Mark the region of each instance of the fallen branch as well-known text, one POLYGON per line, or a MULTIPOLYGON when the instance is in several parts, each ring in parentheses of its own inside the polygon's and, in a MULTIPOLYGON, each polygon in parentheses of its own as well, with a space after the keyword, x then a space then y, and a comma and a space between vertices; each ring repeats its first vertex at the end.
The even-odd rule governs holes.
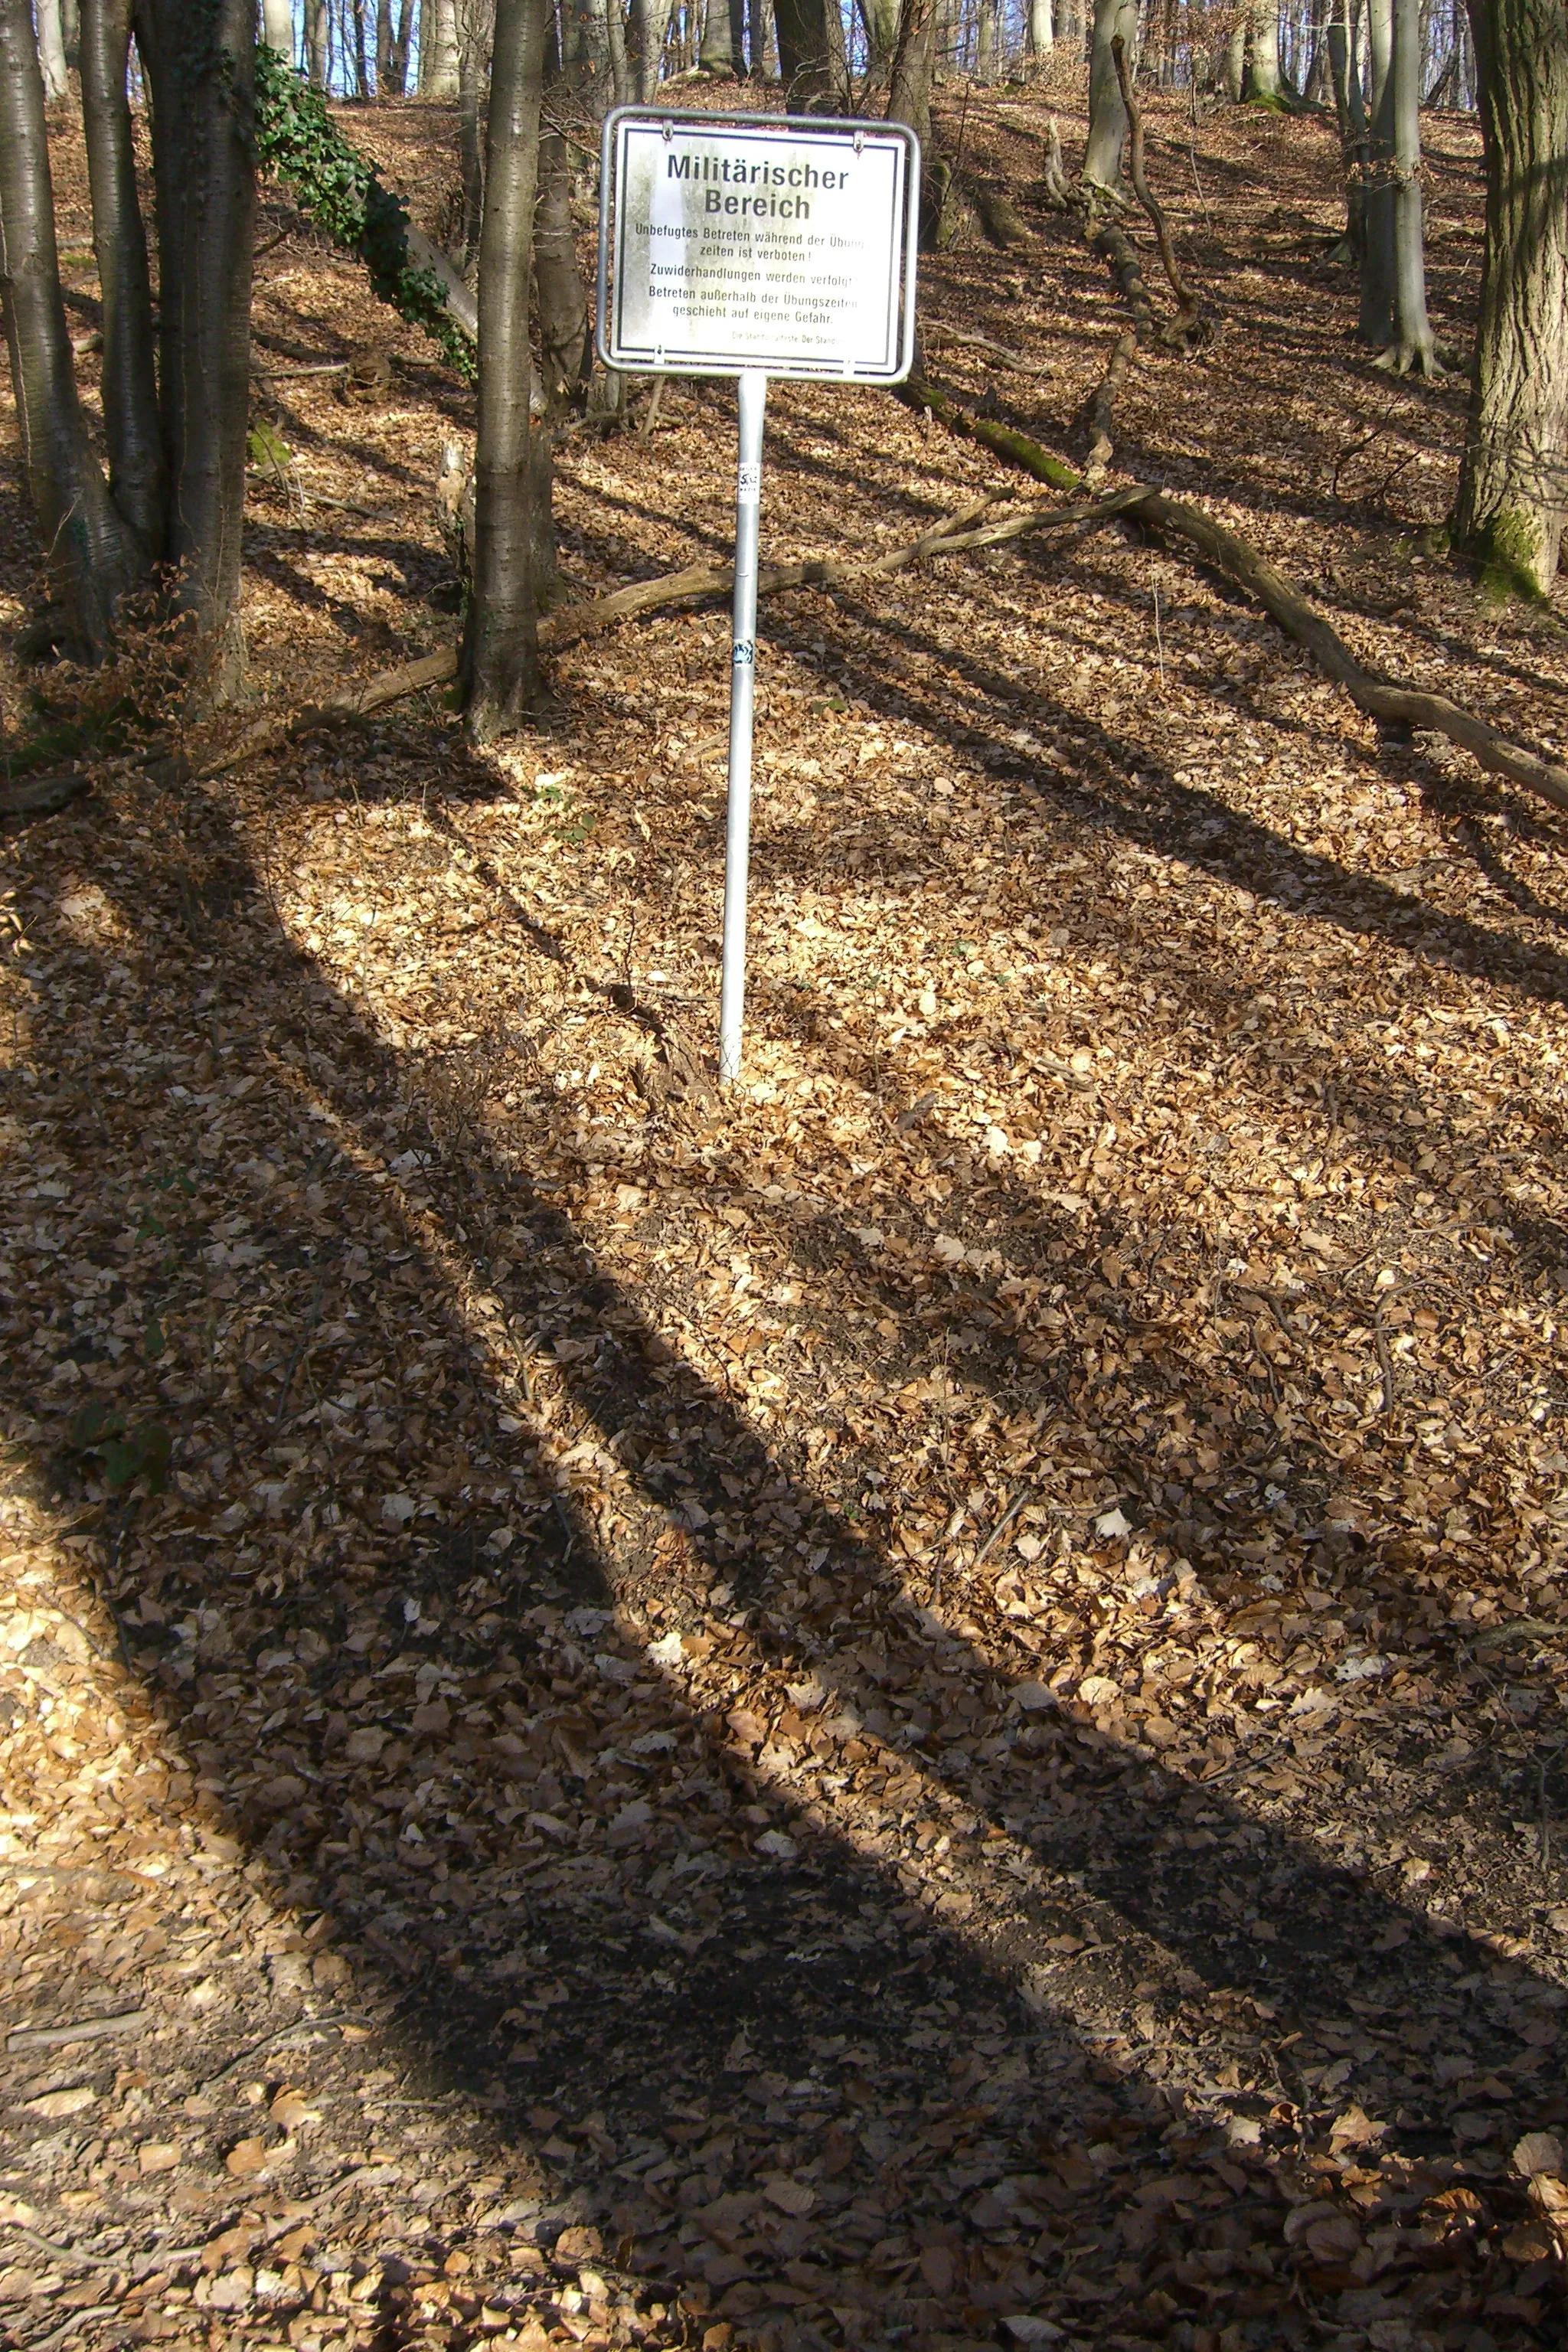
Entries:
MULTIPOLYGON (((1523 787, 1560 809, 1568 810, 1568 768, 1512 742, 1495 727, 1441 695, 1385 679, 1359 661, 1334 630, 1283 573, 1241 537, 1198 509, 1147 486, 1135 486, 1113 509, 1189 541, 1214 566, 1256 599, 1282 630, 1303 647, 1365 714, 1380 721, 1438 733, 1469 753, 1483 770, 1523 787)), ((1083 478, 1023 434, 968 416, 950 396, 922 385, 922 404, 959 434, 980 440, 1034 477, 1064 488, 1088 488, 1083 478)))
POLYGON ((58 810, 89 788, 87 780, 75 770, 66 770, 27 778, 0 787, 0 816, 50 814, 58 810))
POLYGON ((1051 362, 1034 362, 983 333, 928 322, 922 331, 927 343, 952 343, 982 349, 1010 371, 1034 376, 1043 376, 1051 373, 1051 362))
POLYGON ((1127 329, 1118 337, 1103 375, 1085 405, 1082 418, 1089 433, 1089 444, 1085 467, 1085 481, 1097 486, 1103 479, 1109 468, 1114 447, 1111 430, 1114 401, 1121 390, 1137 348, 1137 338, 1133 329, 1127 329))

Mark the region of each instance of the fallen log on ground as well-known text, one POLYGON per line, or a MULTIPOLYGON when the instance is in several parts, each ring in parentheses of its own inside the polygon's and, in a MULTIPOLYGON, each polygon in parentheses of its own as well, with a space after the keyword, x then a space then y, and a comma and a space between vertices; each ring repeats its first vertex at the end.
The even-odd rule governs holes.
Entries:
MULTIPOLYGON (((1363 664, 1289 579, 1244 539, 1193 505, 1136 482, 1100 499, 1063 508, 1035 500, 1024 513, 974 530, 970 526, 1009 493, 991 489, 941 520, 912 542, 871 561, 823 558, 769 567, 759 575, 759 593, 889 575, 926 556, 963 552, 1046 529, 1100 523, 1125 515, 1185 541, 1216 570, 1257 600, 1281 628, 1374 720, 1436 732, 1470 754, 1481 767, 1568 811, 1568 769, 1510 740, 1490 723, 1442 695, 1387 679, 1363 664)), ((458 675, 460 654, 455 646, 421 657, 331 698, 261 722, 198 772, 209 779, 282 747, 296 735, 363 719, 409 695, 450 683, 458 675)), ((731 593, 733 575, 729 566, 695 566, 562 609, 540 623, 541 644, 557 649, 644 613, 731 593)), ((1034 478, 1061 488, 1087 488, 1083 478, 1026 435, 972 416, 936 386, 900 386, 900 392, 955 432, 979 441, 1034 478)), ((85 782, 71 774, 29 780, 0 792, 0 814, 34 814, 62 805, 85 782)))

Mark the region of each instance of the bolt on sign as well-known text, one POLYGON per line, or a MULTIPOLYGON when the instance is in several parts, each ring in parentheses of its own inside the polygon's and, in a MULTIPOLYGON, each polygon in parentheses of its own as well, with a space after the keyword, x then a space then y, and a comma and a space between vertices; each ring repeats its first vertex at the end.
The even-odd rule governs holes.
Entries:
POLYGON ((734 375, 738 380, 739 435, 728 814, 719 1059, 722 1081, 739 1077, 742 1032, 763 428, 768 377, 890 384, 907 376, 913 356, 920 157, 916 138, 900 125, 826 119, 695 114, 626 107, 606 118, 602 152, 597 345, 605 367, 627 373, 734 375))

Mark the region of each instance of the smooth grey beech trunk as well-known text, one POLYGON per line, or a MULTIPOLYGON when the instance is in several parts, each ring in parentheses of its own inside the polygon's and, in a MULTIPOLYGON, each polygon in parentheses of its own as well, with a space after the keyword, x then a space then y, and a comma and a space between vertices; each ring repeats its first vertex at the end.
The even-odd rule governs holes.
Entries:
POLYGON ((460 243, 463 267, 467 269, 477 257, 482 215, 484 179, 482 119, 491 14, 482 0, 458 0, 456 14, 459 151, 463 206, 460 243))
POLYGON ((0 296, 29 494, 43 539, 51 594, 60 609, 60 642, 89 659, 100 658, 109 643, 116 604, 144 569, 139 549, 114 505, 90 446, 79 403, 58 272, 42 75, 29 0, 0 0, 0 296))
POLYGON ((1568 22, 1559 0, 1472 0, 1471 11, 1487 174, 1486 240, 1469 419, 1455 514, 1455 538, 1498 576, 1524 590, 1546 593, 1558 567, 1568 507, 1568 22))
POLYGON ((1121 184, 1122 155, 1128 131, 1126 110, 1121 98, 1111 44, 1118 36, 1123 41, 1129 62, 1134 58, 1138 23, 1138 0, 1096 0, 1089 77, 1089 125, 1082 177, 1089 185, 1116 190, 1121 184))
POLYGON ((664 50, 671 12, 671 0, 632 0, 633 69, 638 103, 649 103, 655 98, 661 76, 664 50))
POLYGON ((1370 153, 1367 120, 1361 78, 1354 61, 1352 0, 1331 0, 1331 13, 1324 37, 1338 125, 1345 182, 1346 205, 1345 244, 1359 265, 1363 254, 1365 185, 1370 153))
POLYGON ((457 0, 421 0, 419 26, 419 68, 418 86, 420 96, 449 102, 458 97, 458 37, 457 19, 457 0))
POLYGON ((322 90, 327 87, 330 45, 330 24, 328 0, 304 0, 303 16, 304 49, 308 77, 312 86, 322 90))
MULTIPOLYGON (((533 260, 543 393, 552 411, 578 403, 585 394, 593 363, 592 332, 587 292, 577 262, 575 232, 571 211, 572 158, 565 136, 545 121, 541 127, 533 247, 533 260)), ((552 14, 546 47, 546 83, 559 94, 576 86, 577 74, 563 68, 552 14)))
POLYGON ((198 625, 215 693, 222 699, 236 688, 244 666, 238 601, 249 384, 249 328, 254 222, 254 13, 251 0, 215 0, 195 18, 181 0, 138 0, 137 44, 152 89, 159 259, 159 379, 169 503, 165 553, 179 573, 178 599, 198 625))
POLYGON ((738 76, 744 72, 745 0, 710 0, 699 61, 707 73, 738 76))
POLYGON ((37 0, 37 36, 38 54, 46 99, 50 103, 59 102, 69 94, 60 0, 37 0))
POLYGON ((1055 43, 1055 30, 1053 0, 1030 0, 1028 11, 1028 43, 1030 54, 1037 60, 1048 58, 1053 53, 1055 43))
POLYGON ((159 408, 147 243, 137 190, 133 137, 127 87, 132 0, 80 0, 81 90, 101 305, 103 352, 101 399, 112 497, 149 564, 162 557, 166 533, 166 474, 159 408))
POLYGON ((1370 68, 1368 159, 1363 194, 1363 227, 1358 337, 1380 351, 1390 346, 1394 337, 1394 109, 1392 64, 1394 0, 1366 0, 1370 68))
POLYGON ((1280 96, 1279 0, 1256 0, 1250 16, 1249 59, 1247 85, 1248 97, 1267 103, 1276 101, 1280 96))
POLYGON ((268 47, 292 63, 295 51, 291 0, 262 0, 262 26, 263 39, 268 47))
POLYGON ((1401 374, 1414 370, 1427 376, 1438 373, 1437 354, 1426 307, 1424 246, 1424 211, 1420 180, 1421 148, 1419 114, 1423 79, 1423 40, 1420 0, 1394 0, 1393 47, 1388 78, 1390 122, 1393 148, 1393 200, 1394 291, 1392 330, 1387 347, 1378 364, 1401 374))
POLYGON ((468 730, 479 742, 513 729, 526 717, 537 696, 538 657, 532 511, 539 488, 533 465, 528 266, 537 193, 541 102, 550 12, 548 0, 498 0, 487 126, 485 203, 479 257, 479 320, 474 576, 465 648, 468 730))

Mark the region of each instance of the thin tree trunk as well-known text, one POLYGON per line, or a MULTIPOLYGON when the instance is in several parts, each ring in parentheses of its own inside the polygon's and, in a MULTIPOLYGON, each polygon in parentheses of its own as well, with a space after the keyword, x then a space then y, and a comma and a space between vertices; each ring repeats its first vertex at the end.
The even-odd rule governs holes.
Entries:
MULTIPOLYGON (((552 410, 579 402, 586 388, 594 357, 587 294, 577 265, 575 234, 571 210, 571 156, 565 136, 547 122, 540 132, 537 200, 534 224, 533 265, 538 310, 539 341, 546 400, 552 410)), ((556 47, 552 17, 546 46, 548 83, 558 91, 567 85, 556 47)))
POLYGON ((395 35, 391 0, 376 0, 375 34, 375 69, 377 96, 384 98, 388 96, 392 72, 392 57, 395 35))
POLYGON ((1394 341, 1394 120, 1392 79, 1393 0, 1367 0, 1369 68, 1369 158, 1363 205, 1364 234, 1358 337, 1381 351, 1394 341))
POLYGON ((1347 211, 1345 242, 1359 265, 1363 256, 1365 238, 1364 203, 1369 155, 1368 131, 1361 79, 1354 63, 1354 29, 1352 0, 1331 0, 1331 15, 1325 34, 1345 177, 1347 211))
POLYGON ((1239 103, 1243 97, 1246 86, 1247 52, 1249 19, 1246 6, 1238 6, 1232 21, 1225 47, 1223 78, 1226 94, 1232 102, 1239 103))
POLYGON ((484 159, 481 130, 486 44, 489 26, 481 0, 459 0, 457 28, 458 40, 458 116, 460 164, 463 196, 460 256, 466 271, 477 257, 481 230, 484 187, 484 159))
POLYGON ((68 82, 66 64, 60 0, 37 0, 37 43, 46 101, 52 104, 62 100, 68 95, 68 82))
POLYGON ((329 56, 329 26, 328 0, 304 0, 304 41, 306 71, 311 86, 323 90, 327 87, 329 56))
POLYGON ((1558 0, 1474 0, 1472 21, 1487 173, 1486 242, 1469 421, 1456 506, 1455 532, 1458 543, 1511 586, 1542 595, 1547 593, 1558 567, 1568 508, 1568 24, 1558 0))
POLYGON ((61 0, 60 9, 62 43, 68 71, 80 71, 80 12, 79 0, 61 0))
POLYGON ((138 44, 152 88, 160 272, 160 385, 169 492, 168 558, 181 572, 180 602, 195 621, 212 667, 211 687, 221 699, 237 688, 243 665, 238 604, 250 348, 249 331, 254 219, 254 14, 250 0, 212 0, 195 32, 184 0, 143 0, 137 15, 138 44))
POLYGON ((517 726, 534 701, 538 682, 537 619, 532 556, 532 508, 539 486, 532 467, 527 258, 531 242, 538 173, 541 98, 550 10, 546 0, 498 0, 486 151, 486 200, 481 240, 474 589, 469 606, 467 647, 469 730, 479 741, 517 726))
POLYGON ((604 0, 605 36, 611 81, 616 105, 631 102, 636 86, 633 66, 628 57, 626 37, 626 19, 621 0, 604 0))
POLYGON ((395 33, 391 52, 388 85, 383 94, 399 99, 406 96, 408 68, 414 21, 414 0, 401 0, 395 33))
POLYGON ((981 85, 988 85, 994 79, 996 64, 997 0, 977 0, 976 47, 974 78, 981 85))
POLYGON ((1121 37, 1130 61, 1135 51, 1138 14, 1137 0, 1096 0, 1089 83, 1089 125, 1082 177, 1091 185, 1113 190, 1121 185, 1122 153, 1129 128, 1111 47, 1112 39, 1121 37))
POLYGON ((79 398, 58 273, 42 70, 28 0, 0 0, 0 296, 29 495, 42 536, 51 593, 62 610, 62 638, 86 658, 100 658, 110 639, 116 604, 142 570, 142 559, 91 452, 79 398))
POLYGON ((369 100, 370 87, 366 36, 365 0, 351 0, 356 95, 361 101, 369 100))
POLYGON ((138 194, 127 82, 132 0, 82 0, 80 56, 83 112, 101 302, 103 352, 101 396, 112 499, 150 564, 162 556, 165 531, 165 475, 160 421, 147 245, 138 194))
POLYGON ((1380 363, 1401 374, 1414 370, 1427 376, 1437 373, 1436 347, 1427 314, 1425 277, 1423 203, 1419 178, 1421 159, 1419 111, 1423 68, 1419 0, 1394 0, 1394 38, 1389 80, 1394 160, 1394 299, 1392 342, 1380 363))
POLYGON ((262 37, 267 46, 293 64, 295 48, 291 0, 263 0, 262 16, 263 30, 262 37))

